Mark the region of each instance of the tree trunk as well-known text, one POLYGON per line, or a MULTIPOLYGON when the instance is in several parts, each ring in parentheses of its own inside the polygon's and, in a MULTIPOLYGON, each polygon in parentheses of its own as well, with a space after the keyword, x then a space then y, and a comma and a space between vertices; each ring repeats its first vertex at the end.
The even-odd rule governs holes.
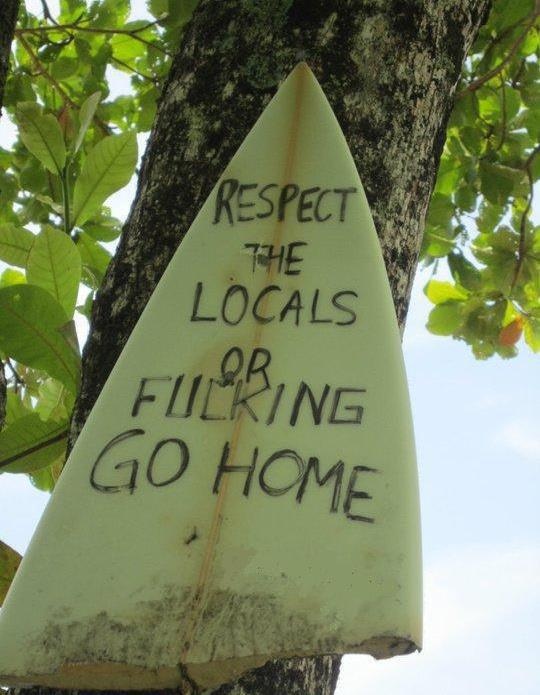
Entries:
POLYGON ((0 116, 3 103, 4 89, 9 67, 9 62, 11 46, 14 34, 19 5, 19 0, 3 0, 0 4, 0 116))
MULTIPOLYGON (((404 325, 426 211, 444 140, 446 123, 462 61, 488 9, 489 0, 222 0, 201 0, 184 37, 165 86, 139 179, 138 191, 117 252, 94 307, 91 332, 84 354, 82 391, 74 414, 71 441, 75 440, 121 350, 170 259, 218 177, 288 72, 301 60, 306 60, 322 85, 345 134, 365 188, 381 243, 400 326, 404 325)), ((339 656, 270 663, 233 684, 218 688, 219 695, 291 695, 295 693, 332 695, 339 671, 339 656)))

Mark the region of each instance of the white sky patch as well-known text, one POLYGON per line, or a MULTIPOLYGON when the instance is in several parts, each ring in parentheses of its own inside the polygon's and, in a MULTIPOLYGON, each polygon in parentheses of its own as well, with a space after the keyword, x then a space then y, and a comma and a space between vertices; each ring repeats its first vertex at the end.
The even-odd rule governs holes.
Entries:
POLYGON ((336 695, 427 695, 435 692, 439 695, 502 695, 511 692, 517 695, 536 695, 540 690, 540 672, 534 639, 540 614, 540 545, 481 544, 454 548, 425 570, 425 637, 423 653, 378 662, 368 657, 345 657, 336 695))
POLYGON ((531 421, 514 420, 504 425, 498 437, 499 442, 523 459, 540 464, 540 430, 537 422, 536 424, 531 421))

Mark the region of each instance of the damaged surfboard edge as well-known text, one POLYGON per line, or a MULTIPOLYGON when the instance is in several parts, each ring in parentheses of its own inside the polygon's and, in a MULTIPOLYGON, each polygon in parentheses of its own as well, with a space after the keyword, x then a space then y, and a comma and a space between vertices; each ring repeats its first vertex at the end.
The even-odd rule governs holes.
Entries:
MULTIPOLYGON (((141 666, 112 661, 96 663, 75 662, 65 663, 53 673, 24 674, 24 678, 14 675, 0 675, 0 685, 8 687, 32 687, 38 685, 45 687, 67 689, 120 690, 156 690, 181 688, 183 695, 195 695, 202 690, 215 687, 235 680, 253 670, 263 666, 270 661, 266 656, 254 655, 237 659, 226 659, 205 664, 189 663, 152 669, 141 666)), ((381 635, 371 638, 352 648, 351 654, 369 655, 379 660, 412 653, 422 649, 409 637, 381 635)), ((283 660, 321 656, 321 652, 288 652, 275 656, 272 660, 283 660)), ((341 651, 324 653, 325 656, 340 655, 341 651)))

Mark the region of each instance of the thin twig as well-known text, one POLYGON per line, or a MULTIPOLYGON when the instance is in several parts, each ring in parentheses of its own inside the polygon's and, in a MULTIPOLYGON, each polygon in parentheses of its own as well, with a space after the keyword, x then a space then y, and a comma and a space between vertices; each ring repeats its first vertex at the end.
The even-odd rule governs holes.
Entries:
POLYGON ((22 376, 18 372, 11 361, 9 357, 6 357, 6 364, 9 368, 12 374, 15 381, 15 393, 18 393, 18 386, 25 386, 25 382, 22 376))
POLYGON ((156 85, 158 84, 158 80, 151 76, 142 73, 128 64, 121 60, 112 56, 112 61, 122 66, 131 72, 148 81, 156 85))
POLYGON ((157 24, 159 20, 156 20, 138 28, 132 29, 106 28, 89 26, 87 27, 80 24, 71 23, 60 25, 23 28, 16 30, 16 35, 27 33, 33 34, 41 32, 58 31, 77 31, 97 34, 126 35, 144 44, 161 52, 171 58, 172 54, 158 44, 138 36, 139 33, 157 24))
POLYGON ((501 83, 502 105, 502 117, 501 130, 500 141, 494 151, 499 151, 503 145, 505 141, 506 137, 507 115, 506 90, 505 81, 501 74, 501 83))
POLYGON ((53 24, 58 25, 58 23, 54 18, 51 13, 47 3, 46 0, 41 0, 41 2, 43 13, 44 18, 45 18, 52 22, 53 24))

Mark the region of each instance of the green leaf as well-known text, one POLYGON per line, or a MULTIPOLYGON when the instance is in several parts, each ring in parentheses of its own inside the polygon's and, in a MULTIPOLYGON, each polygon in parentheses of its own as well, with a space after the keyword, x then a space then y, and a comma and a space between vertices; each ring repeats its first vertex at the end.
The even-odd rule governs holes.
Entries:
POLYGON ((34 236, 30 231, 10 223, 0 224, 0 260, 12 265, 25 268, 27 261, 29 252, 34 240, 34 236))
MULTIPOLYGON (((147 48, 146 44, 136 39, 131 35, 122 33, 114 35, 111 40, 111 45, 113 52, 113 57, 125 63, 130 64, 136 59, 145 55, 147 48)), ((129 22, 122 29, 129 31, 139 30, 136 35, 146 40, 151 40, 152 34, 148 31, 140 31, 149 24, 143 20, 137 20, 139 21, 129 22)), ((119 65, 118 68, 123 70, 123 66, 119 65)))
POLYGON ((111 258, 109 252, 83 231, 78 235, 78 244, 83 265, 84 275, 85 282, 91 287, 95 289, 99 289, 111 258))
POLYGON ((120 135, 107 136, 96 145, 87 156, 75 185, 73 201, 73 214, 74 224, 81 225, 93 215, 110 195, 127 184, 134 172, 137 159, 137 143, 135 133, 128 132, 120 135))
POLYGON ((461 252, 457 252, 449 254, 447 259, 453 279, 464 288, 471 291, 479 291, 482 281, 480 271, 470 262, 465 258, 461 252))
POLYGON ((454 206, 449 195, 444 195, 440 193, 434 193, 430 201, 427 220, 428 224, 434 227, 440 226, 443 227, 452 219, 454 212, 454 206))
POLYGON ((424 291, 429 300, 436 305, 441 304, 450 300, 462 300, 467 298, 468 294, 461 290, 451 283, 447 282, 443 282, 436 280, 430 280, 425 287, 424 291))
POLYGON ((509 3, 508 0, 499 0, 495 5, 492 18, 490 18, 496 30, 500 31, 513 25, 523 18, 534 9, 534 0, 513 0, 509 3))
POLYGON ((0 288, 0 349, 16 360, 32 368, 44 370, 51 376, 60 380, 69 390, 76 392, 79 381, 80 359, 61 329, 69 322, 65 312, 55 299, 45 290, 37 286, 21 284, 0 288))
POLYGON ((65 388, 61 383, 54 379, 47 379, 39 385, 39 399, 36 405, 35 410, 44 422, 47 420, 61 421, 68 418, 74 403, 73 396, 65 388))
POLYGON ((458 188, 455 193, 455 201, 457 206, 461 211, 472 212, 475 210, 477 202, 477 192, 472 182, 466 182, 458 188))
POLYGON ((524 337, 526 342, 534 352, 540 352, 540 318, 538 318, 531 316, 524 321, 524 337))
POLYGON ((51 71, 52 76, 59 81, 61 80, 65 80, 75 74, 79 68, 79 64, 76 58, 64 56, 62 55, 54 60, 52 64, 51 71))
POLYGON ((493 164, 483 160, 480 165, 481 185, 481 191, 490 202, 496 204, 504 204, 512 192, 515 185, 519 183, 525 175, 524 171, 498 164, 493 164))
POLYGON ((430 313, 428 319, 427 328, 432 334, 447 336, 454 334, 459 328, 463 319, 461 302, 449 302, 444 304, 440 304, 434 307, 430 313))
POLYGON ((528 56, 535 53, 537 51, 539 42, 537 29, 532 28, 528 33, 526 37, 520 45, 519 49, 518 54, 522 56, 528 56))
POLYGON ((93 3, 90 7, 90 11, 95 10, 95 15, 92 19, 94 25, 98 27, 123 26, 129 13, 129 0, 102 0, 99 2, 93 3))
POLYGON ((41 469, 49 465, 65 452, 66 443, 69 429, 69 421, 66 419, 60 422, 56 421, 43 421, 36 412, 17 420, 0 433, 0 473, 27 473, 41 469))
POLYGON ((157 106, 157 100, 159 97, 159 90, 154 87, 152 87, 142 94, 139 99, 139 107, 137 121, 137 131, 142 132, 147 131, 151 129, 155 115, 157 106))
POLYGON ((501 114, 501 95, 499 90, 481 90, 478 103, 479 114, 483 120, 492 124, 496 123, 500 120, 501 114))
POLYGON ((28 162, 24 169, 20 172, 19 177, 20 184, 22 189, 35 193, 41 193, 47 184, 48 175, 44 168, 36 165, 34 159, 29 157, 28 162))
POLYGON ((5 543, 0 540, 0 605, 2 605, 6 596, 8 590, 22 559, 19 553, 5 543))
POLYGON ((484 200, 480 207, 480 214, 476 221, 479 231, 484 234, 491 232, 499 225, 504 214, 504 207, 498 205, 494 205, 484 200))
POLYGON ((102 97, 101 92, 97 91, 92 94, 85 100, 80 109, 79 114, 80 127, 73 148, 73 152, 77 153, 84 139, 84 137, 91 123, 98 105, 102 97))
POLYGON ((426 255, 434 257, 443 257, 448 255, 454 248, 456 243, 454 239, 456 235, 455 230, 449 225, 446 229, 439 227, 434 228, 427 226, 425 232, 423 242, 422 255, 426 255))
POLYGON ((45 492, 52 492, 62 471, 65 458, 64 452, 56 461, 46 467, 40 469, 29 474, 30 479, 33 485, 38 489, 45 492))
POLYGON ((35 238, 29 253, 26 272, 28 282, 39 286, 48 291, 55 298, 65 311, 68 318, 73 315, 81 276, 81 258, 78 248, 67 234, 47 225, 35 238))
POLYGON ((99 224, 93 224, 85 225, 84 230, 89 236, 96 241, 108 242, 113 241, 121 234, 121 228, 110 225, 97 223, 99 224))
POLYGON ((13 71, 8 77, 4 94, 4 106, 14 107, 19 102, 31 101, 35 99, 35 95, 32 88, 32 78, 27 74, 13 71))
POLYGON ((21 397, 20 390, 17 393, 12 390, 8 390, 7 395, 6 417, 5 422, 6 426, 27 415, 31 414, 32 411, 26 406, 21 397))
POLYGON ((458 166, 454 157, 448 156, 444 156, 441 160, 436 185, 436 192, 445 195, 451 195, 464 175, 464 169, 462 166, 458 166))
POLYGON ((66 160, 66 150, 60 126, 56 118, 51 114, 43 115, 39 106, 33 102, 22 102, 17 105, 16 112, 16 118, 19 128, 19 133, 22 141, 28 150, 52 173, 60 175, 66 160))
POLYGON ((168 12, 168 0, 147 0, 147 7, 150 13, 156 18, 160 17, 168 12))
POLYGON ((85 300, 84 304, 77 306, 77 310, 89 320, 90 322, 91 318, 92 309, 93 307, 94 295, 93 291, 90 291, 85 300))

